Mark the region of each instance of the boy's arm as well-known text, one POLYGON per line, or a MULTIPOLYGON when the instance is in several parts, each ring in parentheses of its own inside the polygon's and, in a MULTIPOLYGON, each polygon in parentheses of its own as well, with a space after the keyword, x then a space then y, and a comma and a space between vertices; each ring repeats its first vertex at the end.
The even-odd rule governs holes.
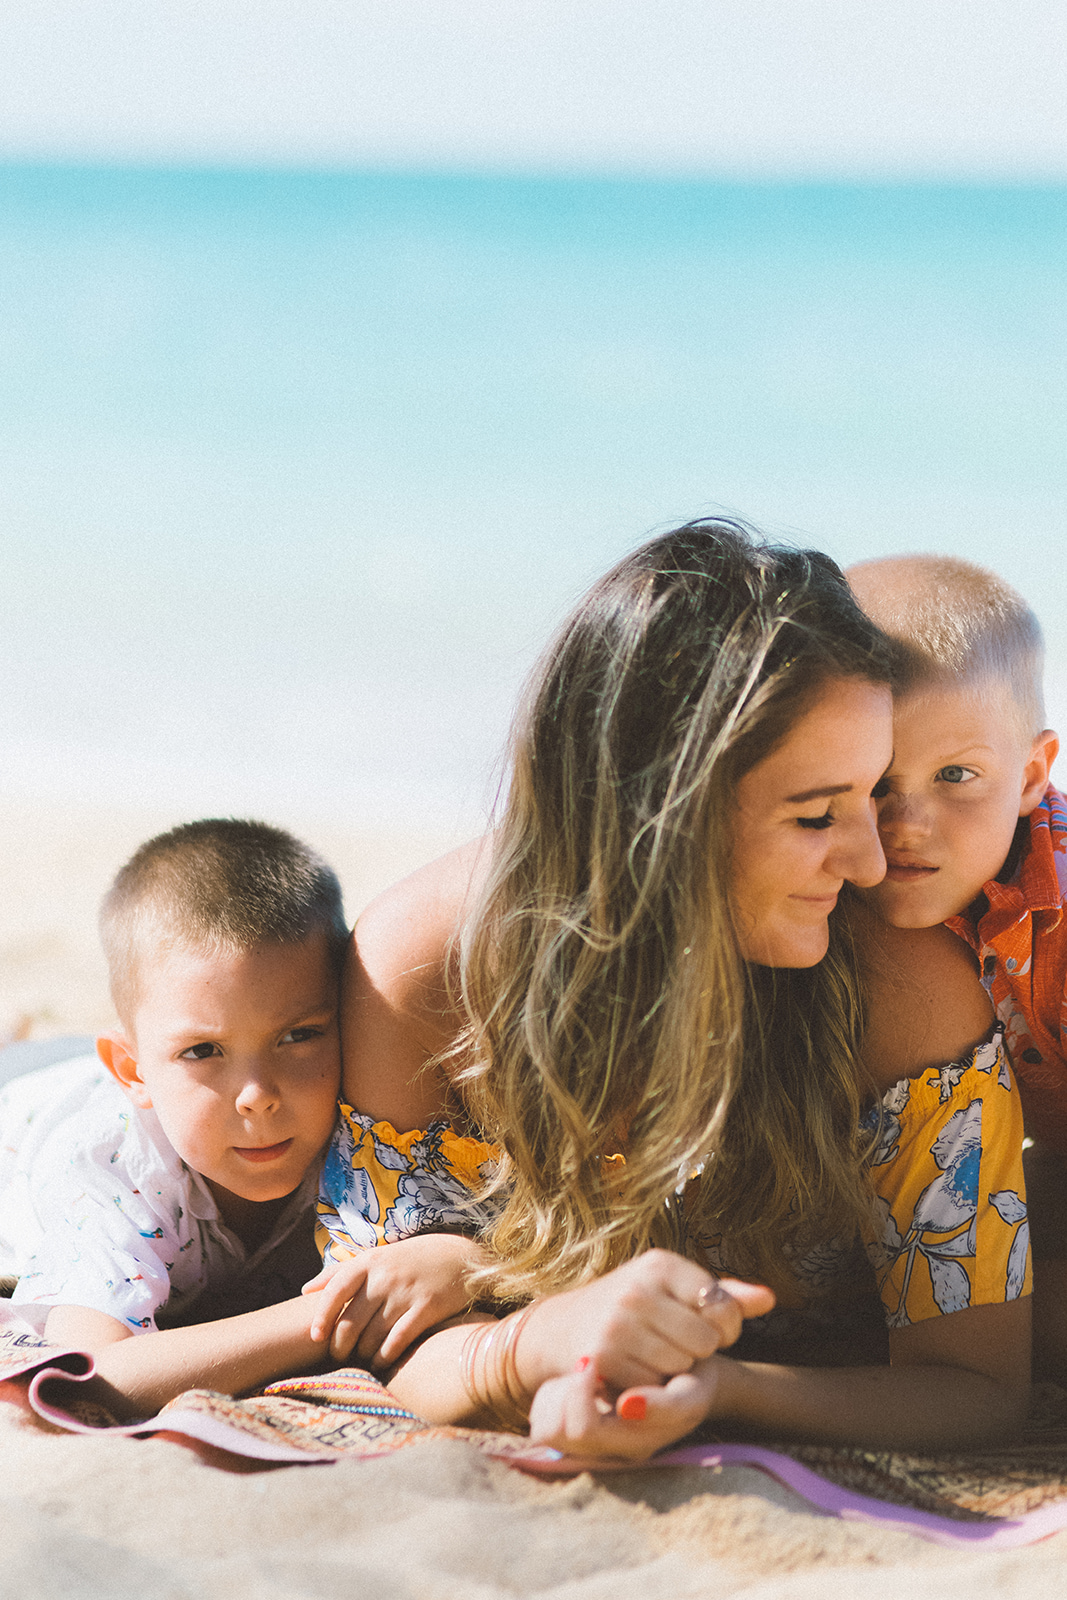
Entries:
POLYGON ((94 1308, 71 1305, 54 1306, 48 1313, 45 1334, 50 1342, 95 1354, 103 1346, 133 1337, 132 1330, 118 1319, 94 1308))
MULTIPOLYGON (((147 1417, 184 1390, 193 1387, 210 1387, 234 1394, 285 1374, 312 1367, 321 1359, 325 1348, 311 1339, 312 1303, 299 1297, 262 1310, 189 1327, 139 1332, 118 1317, 97 1307, 67 1303, 50 1307, 44 1330, 49 1342, 86 1351, 94 1357, 103 1403, 118 1416, 147 1417)), ((72 1298, 79 1286, 71 1284, 72 1298)))
POLYGON ((298 1297, 263 1309, 215 1322, 131 1336, 121 1323, 105 1314, 79 1307, 56 1307, 49 1315, 46 1332, 49 1339, 88 1350, 94 1356, 101 1401, 119 1416, 134 1418, 149 1417, 177 1395, 190 1388, 209 1388, 232 1394, 247 1391, 282 1376, 315 1367, 324 1355, 323 1345, 310 1337, 315 1298, 298 1297))
POLYGON ((325 1339, 330 1338, 330 1356, 343 1362, 359 1342, 358 1356, 384 1366, 394 1362, 417 1336, 465 1308, 469 1301, 464 1275, 485 1257, 476 1241, 452 1236, 429 1235, 366 1251, 331 1274, 320 1274, 324 1289, 263 1309, 214 1322, 136 1335, 117 1319, 92 1308, 59 1305, 49 1312, 45 1333, 50 1341, 92 1353, 108 1407, 120 1415, 147 1416, 187 1388, 206 1387, 236 1394, 290 1373, 317 1365, 327 1354, 325 1339))

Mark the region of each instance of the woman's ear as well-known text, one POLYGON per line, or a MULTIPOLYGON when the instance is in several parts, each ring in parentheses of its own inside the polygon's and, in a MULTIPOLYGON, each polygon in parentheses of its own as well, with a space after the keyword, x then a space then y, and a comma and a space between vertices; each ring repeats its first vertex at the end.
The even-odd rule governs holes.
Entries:
POLYGON ((96 1043, 98 1056, 135 1105, 142 1109, 150 1109, 152 1104, 148 1090, 140 1076, 136 1057, 133 1052, 135 1048, 126 1035, 119 1031, 98 1037, 96 1043))
POLYGON ((1059 737, 1052 729, 1045 729, 1034 739, 1029 758, 1023 770, 1023 785, 1019 815, 1027 816, 1034 810, 1042 798, 1049 781, 1050 772, 1059 750, 1059 737))

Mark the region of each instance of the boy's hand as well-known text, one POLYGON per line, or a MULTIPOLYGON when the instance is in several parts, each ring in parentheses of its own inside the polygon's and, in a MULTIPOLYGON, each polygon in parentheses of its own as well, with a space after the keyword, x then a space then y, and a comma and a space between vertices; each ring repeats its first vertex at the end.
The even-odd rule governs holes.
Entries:
POLYGON ((480 1246, 464 1236, 434 1233, 360 1251, 354 1258, 336 1266, 328 1265, 304 1286, 303 1293, 320 1297, 310 1331, 313 1341, 329 1341, 330 1355, 339 1362, 354 1353, 366 1364, 382 1369, 392 1365, 414 1339, 436 1324, 467 1309, 471 1299, 466 1284, 467 1272, 484 1258, 480 1246))

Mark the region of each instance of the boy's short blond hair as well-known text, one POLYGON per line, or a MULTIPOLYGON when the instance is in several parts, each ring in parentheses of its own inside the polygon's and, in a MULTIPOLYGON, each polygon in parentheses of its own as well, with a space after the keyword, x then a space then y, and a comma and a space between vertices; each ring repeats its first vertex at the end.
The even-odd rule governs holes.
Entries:
POLYGON ((182 825, 145 842, 119 872, 101 906, 100 933, 108 965, 113 1002, 124 1023, 129 1026, 136 1008, 142 962, 152 953, 174 947, 223 952, 244 951, 263 944, 298 944, 320 930, 326 935, 329 952, 338 969, 348 936, 340 884, 334 872, 316 852, 285 831, 260 822, 232 819, 206 819, 182 825))
POLYGON ((846 569, 849 583, 868 616, 899 646, 898 688, 902 692, 945 684, 972 686, 979 690, 1006 687, 1018 711, 1021 733, 1029 741, 1046 725, 1043 692, 1044 641, 1037 617, 1020 594, 992 570, 953 556, 916 554, 866 561, 846 569))

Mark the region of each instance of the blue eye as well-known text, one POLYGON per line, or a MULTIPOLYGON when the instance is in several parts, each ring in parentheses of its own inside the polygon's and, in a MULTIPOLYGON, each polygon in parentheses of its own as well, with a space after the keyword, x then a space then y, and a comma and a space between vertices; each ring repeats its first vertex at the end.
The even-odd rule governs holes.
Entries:
POLYGON ((815 817, 799 817, 795 820, 801 828, 820 830, 830 827, 835 819, 829 811, 823 815, 815 817))
POLYGON ((959 765, 950 765, 941 769, 938 773, 939 780, 947 783, 956 785, 964 783, 972 779, 975 775, 971 770, 959 765))

